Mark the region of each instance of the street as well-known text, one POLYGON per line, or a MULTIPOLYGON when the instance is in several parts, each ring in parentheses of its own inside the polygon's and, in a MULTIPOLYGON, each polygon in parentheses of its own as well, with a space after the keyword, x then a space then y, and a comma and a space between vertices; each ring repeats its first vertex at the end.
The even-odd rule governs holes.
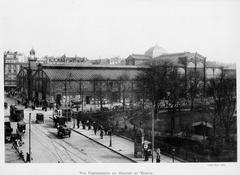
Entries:
MULTIPOLYGON (((65 162, 74 163, 79 163, 102 162, 100 163, 106 162, 111 163, 109 162, 114 162, 118 163, 123 162, 131 162, 111 151, 80 135, 74 132, 73 131, 70 138, 58 138, 57 133, 57 129, 53 127, 53 122, 49 120, 45 120, 45 124, 32 124, 32 136, 31 134, 32 142, 32 156, 33 158, 32 162, 57 162, 61 163, 65 162)), ((24 137, 25 143, 22 149, 28 149, 28 131, 24 137)))
MULTIPOLYGON (((20 148, 23 152, 23 153, 26 158, 26 153, 29 152, 29 125, 28 118, 30 111, 32 116, 31 127, 31 141, 32 163, 94 163, 99 163, 97 162, 106 163, 112 163, 110 162, 119 163, 127 163, 131 162, 131 161, 96 143, 79 134, 72 132, 71 137, 69 138, 58 138, 57 134, 57 130, 54 126, 53 121, 48 117, 52 117, 52 111, 43 112, 42 110, 39 111, 38 109, 33 111, 29 108, 24 110, 24 120, 26 123, 26 132, 23 138, 24 144, 20 148), (35 124, 35 117, 38 112, 44 113, 44 124, 35 124)), ((15 132, 17 123, 12 121, 13 132, 15 132)), ((9 103, 9 107, 14 101, 7 98, 4 99, 9 103)))

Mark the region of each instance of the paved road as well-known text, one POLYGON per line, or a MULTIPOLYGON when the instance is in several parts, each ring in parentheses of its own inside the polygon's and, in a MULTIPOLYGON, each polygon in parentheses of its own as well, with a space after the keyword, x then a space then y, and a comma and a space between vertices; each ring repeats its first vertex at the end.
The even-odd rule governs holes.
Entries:
MULTIPOLYGON (((130 161, 117 154, 82 136, 72 131, 71 137, 62 139, 58 138, 57 133, 57 129, 53 127, 53 122, 48 120, 43 124, 32 124, 32 152, 33 162, 57 162, 86 163, 95 162, 108 163, 113 162, 117 163, 126 162, 130 162, 130 161)), ((28 141, 28 137, 26 135, 26 141, 28 141)))
MULTIPOLYGON (((26 132, 23 138, 24 144, 20 148, 23 152, 25 157, 29 149, 28 120, 29 111, 32 113, 32 121, 31 127, 32 131, 31 138, 31 142, 33 163, 114 163, 130 163, 131 161, 96 143, 90 140, 85 137, 73 132, 72 133, 70 138, 58 138, 57 133, 57 129, 53 127, 53 121, 49 118, 52 114, 51 112, 33 111, 30 109, 25 109, 24 112, 25 116, 26 128, 26 132), (45 120, 44 124, 35 124, 35 116, 37 112, 45 113, 44 120, 45 120)), ((15 131, 17 123, 12 121, 12 126, 14 131, 15 131)), ((13 104, 9 100, 5 99, 9 104, 13 104)), ((9 162, 8 159, 4 161, 9 162)))

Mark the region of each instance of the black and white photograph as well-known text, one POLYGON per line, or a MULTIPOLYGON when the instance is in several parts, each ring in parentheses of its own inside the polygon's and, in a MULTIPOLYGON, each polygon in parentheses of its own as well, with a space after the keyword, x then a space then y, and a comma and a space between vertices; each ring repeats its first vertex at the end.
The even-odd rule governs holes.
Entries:
MULTIPOLYGON (((2 120, 2 146, 1 155, 4 166, 13 165, 35 166, 42 165, 81 165, 86 162, 90 168, 93 163, 106 168, 113 166, 127 166, 133 163, 140 168, 151 166, 149 170, 134 172, 113 172, 106 175, 160 175, 159 167, 171 164, 171 168, 191 163, 191 167, 204 164, 217 166, 232 163, 237 166, 238 160, 237 87, 237 75, 240 40, 240 1, 236 0, 178 0, 115 0, 30 0, 8 1, 2 0, 0 4, 2 79, 1 93, 2 107, 2 120)), ((79 170, 76 174, 85 175, 105 175, 100 172, 83 172, 79 170)))

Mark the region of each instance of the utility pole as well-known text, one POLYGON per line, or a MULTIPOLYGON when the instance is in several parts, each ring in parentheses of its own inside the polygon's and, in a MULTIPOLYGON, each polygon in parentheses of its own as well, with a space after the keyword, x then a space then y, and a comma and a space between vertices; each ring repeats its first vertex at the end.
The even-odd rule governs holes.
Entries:
POLYGON ((67 83, 67 79, 66 81, 66 106, 67 104, 66 108, 66 112, 67 122, 69 120, 68 117, 68 104, 69 104, 67 100, 71 100, 69 99, 71 98, 68 99, 68 94, 67 83))
POLYGON ((109 147, 112 147, 112 129, 110 129, 109 132, 110 138, 110 142, 109 147))
POLYGON ((67 79, 65 79, 65 108, 67 105, 67 79))
POLYGON ((154 103, 152 106, 152 164, 154 161, 154 155, 153 157, 154 149, 154 103))
POLYGON ((29 113, 29 163, 31 163, 31 113, 29 113))

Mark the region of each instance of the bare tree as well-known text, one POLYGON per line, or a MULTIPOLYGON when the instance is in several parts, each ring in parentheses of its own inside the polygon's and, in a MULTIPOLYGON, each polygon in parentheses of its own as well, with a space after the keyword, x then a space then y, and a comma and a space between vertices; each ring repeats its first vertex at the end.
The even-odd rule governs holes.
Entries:
POLYGON ((165 95, 166 97, 167 82, 168 63, 163 63, 165 64, 157 65, 150 65, 150 68, 140 73, 136 79, 137 79, 137 88, 138 88, 140 92, 147 92, 145 95, 147 99, 149 99, 154 107, 154 115, 155 119, 157 117, 158 109, 159 104, 161 99, 164 99, 165 95))
POLYGON ((170 112, 171 120, 171 134, 173 135, 175 127, 175 118, 174 118, 176 110, 179 109, 180 111, 181 105, 181 100, 184 98, 185 94, 185 86, 184 77, 178 72, 178 68, 174 66, 169 66, 170 70, 169 70, 167 78, 167 82, 165 82, 167 85, 167 89, 166 87, 167 93, 167 98, 166 96, 167 102, 167 107, 169 114, 170 112))
POLYGON ((200 84, 199 84, 201 81, 200 77, 200 73, 199 72, 195 72, 191 71, 188 74, 188 86, 187 90, 189 98, 190 98, 191 106, 191 110, 193 110, 194 106, 194 101, 197 96, 201 91, 200 84))
POLYGON ((137 85, 140 92, 144 93, 144 96, 151 101, 153 106, 154 106, 154 117, 156 118, 158 111, 160 108, 160 102, 164 100, 166 105, 167 109, 171 116, 171 128, 172 134, 174 133, 175 123, 174 116, 177 109, 178 108, 180 108, 180 102, 183 98, 185 95, 185 81, 184 76, 182 76, 179 71, 178 73, 178 68, 171 63, 167 61, 165 61, 158 65, 151 65, 150 68, 143 72, 137 77, 138 83, 137 85))
POLYGON ((219 122, 220 126, 224 128, 225 132, 225 134, 224 132, 226 142, 228 142, 230 137, 230 130, 232 126, 236 121, 236 119, 234 115, 233 115, 236 109, 236 78, 234 77, 227 77, 225 73, 223 71, 220 76, 216 79, 212 79, 208 85, 208 90, 209 94, 213 97, 213 105, 214 113, 213 111, 214 119, 214 136, 215 134, 216 122, 219 122))
POLYGON ((129 76, 126 74, 122 74, 124 75, 119 76, 117 79, 119 85, 119 89, 120 99, 122 98, 123 111, 125 111, 126 101, 126 92, 129 87, 128 88, 127 81, 129 80, 129 76))
POLYGON ((94 99, 100 102, 100 109, 102 112, 103 107, 103 103, 105 95, 104 90, 103 91, 104 78, 100 75, 96 75, 93 80, 94 84, 93 91, 94 89, 94 99))

